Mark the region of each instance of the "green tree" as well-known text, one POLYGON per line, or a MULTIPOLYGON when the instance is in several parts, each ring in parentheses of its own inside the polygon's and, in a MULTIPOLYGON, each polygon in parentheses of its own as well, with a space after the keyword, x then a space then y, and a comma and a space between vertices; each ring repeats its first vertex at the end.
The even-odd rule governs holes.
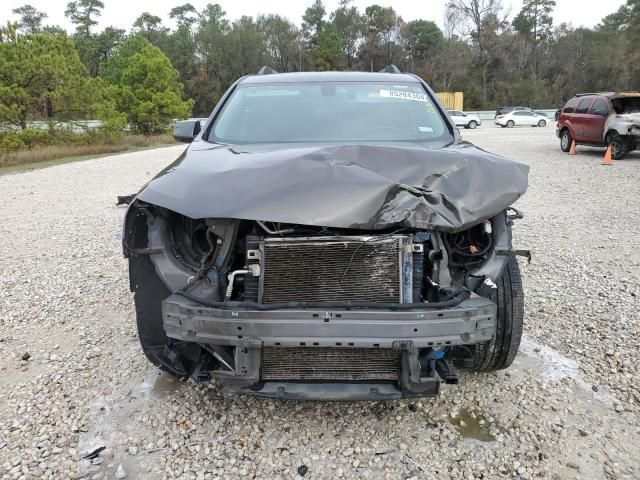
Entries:
POLYGON ((530 35, 535 43, 550 36, 552 28, 553 20, 551 14, 556 5, 556 0, 524 0, 523 6, 519 13, 514 19, 512 23, 517 32, 527 35, 530 35))
POLYGON ((325 21, 326 10, 321 0, 314 0, 311 6, 307 8, 303 16, 302 33, 316 70, 336 70, 342 62, 343 50, 342 39, 334 23, 325 21))
POLYGON ((259 29, 257 24, 252 17, 244 16, 234 22, 228 34, 228 42, 229 48, 227 54, 230 76, 225 82, 228 86, 239 77, 248 74, 254 74, 262 66, 268 63, 264 34, 259 29))
POLYGON ((443 40, 443 34, 439 27, 432 21, 420 20, 414 20, 405 25, 402 32, 405 39, 407 49, 413 62, 417 62, 422 65, 427 59, 429 55, 434 53, 443 40))
POLYGON ((20 16, 20 20, 18 22, 19 29, 28 34, 37 33, 42 31, 42 21, 47 18, 47 14, 38 10, 29 4, 27 4, 12 10, 13 13, 20 16))
POLYGON ((627 0, 626 4, 621 6, 617 11, 605 17, 600 24, 598 28, 599 30, 604 29, 616 31, 629 31, 639 39, 640 39, 640 0, 627 0))
POLYGON ((381 68, 394 62, 395 41, 399 38, 399 34, 402 23, 402 19, 398 16, 392 7, 382 7, 379 5, 375 4, 365 8, 365 40, 361 49, 361 56, 368 57, 368 67, 373 70, 381 68))
POLYGON ((109 26, 100 33, 93 33, 92 29, 98 22, 97 18, 101 16, 101 12, 104 7, 102 0, 76 0, 68 3, 65 14, 76 26, 76 31, 73 36, 80 58, 86 67, 90 75, 94 77, 99 75, 101 67, 104 62, 124 39, 124 30, 109 26))
POLYGON ((92 46, 88 69, 90 74, 93 76, 99 75, 101 66, 108 60, 117 49, 120 44, 125 40, 125 30, 109 26, 101 32, 93 37, 92 46))
POLYGON ((512 23, 516 31, 525 36, 530 40, 533 48, 533 72, 536 78, 538 77, 538 59, 540 55, 541 44, 547 42, 551 35, 553 20, 551 15, 556 4, 556 0, 525 0, 521 10, 512 23))
POLYGON ((133 23, 133 29, 134 34, 138 34, 143 36, 152 44, 162 49, 165 47, 169 30, 168 28, 162 25, 162 19, 158 16, 151 14, 148 12, 143 12, 133 23))
POLYGON ((170 60, 173 67, 177 69, 179 73, 179 81, 184 84, 187 92, 193 96, 192 90, 195 77, 197 73, 196 50, 196 44, 194 36, 193 28, 197 20, 197 11, 191 4, 187 3, 171 9, 170 13, 170 17, 176 20, 177 26, 176 30, 170 33, 165 43, 163 50, 170 60))
POLYGON ((624 58, 609 57, 606 62, 609 66, 616 62, 616 67, 625 66, 628 71, 629 82, 628 83, 628 88, 636 90, 640 90, 640 0, 627 0, 626 4, 622 6, 615 12, 605 17, 597 29, 598 32, 605 34, 605 38, 609 39, 608 43, 603 42, 606 46, 613 44, 618 47, 617 53, 621 50, 624 53, 624 58))
POLYGON ((258 18, 258 27, 260 32, 264 35, 267 52, 271 58, 271 65, 277 70, 281 72, 287 72, 302 69, 302 37, 301 33, 296 26, 285 18, 279 15, 267 15, 258 18))
POLYGON ((507 21, 503 9, 502 0, 449 0, 446 6, 446 15, 450 23, 455 24, 462 35, 470 38, 475 48, 476 66, 480 71, 480 84, 482 92, 482 98, 483 108, 488 104, 489 76, 489 69, 496 59, 497 51, 495 47, 496 39, 507 21))
POLYGON ((177 6, 171 9, 169 17, 176 20, 178 29, 185 27, 190 30, 192 26, 197 20, 197 11, 193 5, 188 3, 177 6))
POLYGON ((76 33, 85 37, 89 37, 91 33, 91 28, 98 23, 96 17, 101 16, 101 10, 104 9, 104 3, 100 0, 77 0, 77 1, 68 2, 65 14, 76 26, 76 33))
MULTIPOLYGON (((423 66, 416 69, 416 73, 429 82, 433 88, 439 91, 464 91, 465 97, 465 104, 468 104, 469 94, 469 72, 472 68, 472 49, 469 44, 454 36, 446 39, 439 45, 434 54, 423 66)), ((475 90, 479 90, 478 86, 475 90)))
POLYGON ((0 42, 16 42, 19 35, 18 30, 18 23, 9 21, 7 21, 6 25, 0 28, 0 42))
POLYGON ((343 54, 345 58, 348 69, 353 69, 357 51, 358 43, 362 36, 363 23, 362 18, 357 8, 350 5, 352 0, 341 0, 339 8, 334 11, 331 16, 332 21, 340 38, 343 50, 343 54))
POLYGON ((193 100, 183 101, 182 96, 183 86, 178 80, 178 73, 161 50, 140 36, 134 36, 126 41, 105 66, 106 76, 112 83, 111 91, 115 99, 118 111, 125 113, 130 126, 135 130, 148 135, 166 130, 173 119, 189 117, 193 104, 193 100))
POLYGON ((229 22, 225 17, 225 13, 218 4, 207 4, 199 15, 195 37, 195 54, 199 60, 199 64, 196 68, 197 72, 192 85, 192 95, 196 102, 196 111, 203 115, 208 114, 228 86, 225 79, 228 74, 227 62, 227 52, 230 47, 228 43, 229 22))
POLYGON ((321 31, 325 22, 324 19, 326 11, 321 0, 314 0, 313 4, 304 11, 302 26, 302 31, 305 39, 309 44, 314 45, 316 44, 316 37, 321 31))
POLYGON ((228 28, 228 22, 225 17, 226 13, 219 4, 207 4, 200 14, 200 29, 210 27, 222 31, 226 31, 228 28))
POLYGON ((39 33, 18 36, 10 40, 5 36, 0 44, 0 64, 4 66, 0 71, 0 123, 25 129, 29 120, 44 120, 53 125, 54 122, 88 118, 100 118, 110 121, 117 121, 118 115, 113 109, 101 79, 90 78, 76 51, 73 41, 65 35, 54 35, 47 33, 39 33))
POLYGON ((341 39, 334 24, 327 24, 316 34, 316 44, 313 50, 314 63, 317 70, 336 70, 342 59, 343 48, 341 39))

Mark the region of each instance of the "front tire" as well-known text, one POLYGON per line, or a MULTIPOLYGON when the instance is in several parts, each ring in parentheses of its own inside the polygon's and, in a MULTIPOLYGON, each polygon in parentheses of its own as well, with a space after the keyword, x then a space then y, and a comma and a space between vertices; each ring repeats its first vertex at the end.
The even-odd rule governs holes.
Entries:
POLYGON ((506 127, 509 128, 513 128, 515 125, 514 121, 510 120, 506 123, 506 127))
POLYGON ((566 153, 570 151, 573 140, 571 134, 568 129, 564 129, 561 133, 560 138, 560 142, 561 150, 566 153))
POLYGON ((496 288, 492 288, 484 283, 476 293, 495 302, 497 306, 497 325, 495 337, 491 340, 471 347, 473 363, 473 370, 486 372, 504 369, 511 365, 518 351, 523 331, 524 305, 524 296, 522 282, 518 263, 516 257, 509 257, 501 277, 496 282, 496 288))
POLYGON ((616 132, 613 132, 607 135, 607 142, 611 149, 613 159, 616 160, 622 159, 631 149, 629 143, 620 135, 616 132))
POLYGON ((478 125, 477 122, 473 121, 470 121, 468 125, 469 130, 470 129, 473 129, 477 128, 478 125))
POLYGON ((538 127, 542 128, 546 126, 546 121, 544 120, 540 120, 537 125, 538 127))

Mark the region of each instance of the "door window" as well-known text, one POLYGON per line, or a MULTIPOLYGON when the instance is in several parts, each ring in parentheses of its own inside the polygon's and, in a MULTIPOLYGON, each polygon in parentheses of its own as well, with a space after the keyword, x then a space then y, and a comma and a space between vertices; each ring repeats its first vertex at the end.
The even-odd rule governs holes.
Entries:
POLYGON ((604 99, 600 98, 597 98, 593 104, 592 108, 591 109, 591 113, 595 115, 608 116, 609 114, 609 109, 607 103, 604 99))
POLYGON ((593 99, 589 97, 585 98, 583 98, 578 105, 578 106, 575 111, 575 113, 580 114, 584 114, 588 113, 590 107, 593 99))
POLYGON ((578 104, 580 99, 578 98, 571 98, 566 104, 563 110, 563 113, 574 113, 575 110, 578 104))

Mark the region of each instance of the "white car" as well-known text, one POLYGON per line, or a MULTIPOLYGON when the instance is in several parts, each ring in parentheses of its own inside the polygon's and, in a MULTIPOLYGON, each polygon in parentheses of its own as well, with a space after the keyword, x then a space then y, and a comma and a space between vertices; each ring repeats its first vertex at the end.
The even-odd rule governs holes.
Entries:
POLYGON ((448 111, 449 114, 454 121, 457 126, 461 126, 465 128, 474 129, 482 124, 481 123, 479 116, 474 114, 468 114, 461 111, 449 110, 448 111))
POLYGON ((512 111, 508 113, 499 115, 495 119, 495 123, 504 128, 511 128, 515 126, 522 126, 545 127, 547 123, 548 118, 535 112, 528 110, 518 110, 516 111, 512 111))

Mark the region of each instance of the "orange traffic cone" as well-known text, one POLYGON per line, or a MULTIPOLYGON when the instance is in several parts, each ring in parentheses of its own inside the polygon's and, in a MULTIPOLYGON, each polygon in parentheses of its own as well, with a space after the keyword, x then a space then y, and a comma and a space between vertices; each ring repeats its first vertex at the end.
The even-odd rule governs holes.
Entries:
POLYGON ((603 165, 613 165, 612 153, 612 149, 610 144, 607 148, 602 164, 603 165))
POLYGON ((576 149, 576 144, 575 140, 572 140, 572 143, 570 148, 569 155, 575 155, 577 154, 576 149))

